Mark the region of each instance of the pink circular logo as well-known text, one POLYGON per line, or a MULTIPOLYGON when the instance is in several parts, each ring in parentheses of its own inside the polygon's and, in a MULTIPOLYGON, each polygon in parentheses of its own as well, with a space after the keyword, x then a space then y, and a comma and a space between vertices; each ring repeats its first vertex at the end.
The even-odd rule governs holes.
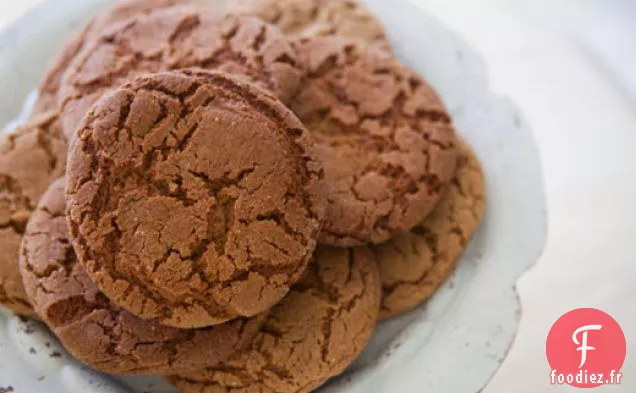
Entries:
POLYGON ((551 368, 550 380, 551 384, 566 384, 581 388, 591 388, 609 384, 620 384, 622 375, 620 371, 626 356, 626 342, 624 334, 618 323, 608 314, 600 310, 589 308, 584 308, 570 311, 557 320, 550 330, 546 344, 546 355, 551 368))

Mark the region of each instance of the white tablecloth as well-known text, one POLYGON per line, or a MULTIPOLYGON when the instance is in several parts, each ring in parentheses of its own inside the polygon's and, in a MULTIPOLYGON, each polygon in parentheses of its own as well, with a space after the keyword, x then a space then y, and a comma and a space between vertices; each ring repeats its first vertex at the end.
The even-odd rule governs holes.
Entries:
MULTIPOLYGON (((636 2, 624 0, 414 0, 461 35, 481 53, 489 69, 494 90, 513 99, 533 127, 543 158, 549 210, 549 241, 542 259, 519 283, 524 311, 519 335, 507 361, 484 393, 536 393, 550 391, 575 391, 564 387, 551 387, 548 383, 549 368, 544 354, 545 340, 550 326, 562 314, 576 307, 597 307, 613 315, 623 327, 628 341, 628 356, 623 371, 623 384, 608 389, 617 392, 636 392, 636 360, 629 355, 636 349, 636 317, 632 309, 636 299, 636 207, 636 71, 636 23, 636 2)), ((18 2, 3 0, 0 4, 0 28, 43 0, 22 0, 18 2)))

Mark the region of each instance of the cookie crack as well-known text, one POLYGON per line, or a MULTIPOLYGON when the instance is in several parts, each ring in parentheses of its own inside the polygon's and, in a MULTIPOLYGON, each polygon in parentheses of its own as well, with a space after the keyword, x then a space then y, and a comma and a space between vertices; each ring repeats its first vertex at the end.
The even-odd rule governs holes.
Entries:
POLYGON ((268 28, 266 24, 263 24, 260 28, 258 33, 254 40, 252 45, 252 49, 257 52, 261 52, 260 51, 266 41, 266 36, 267 30, 268 28))
POLYGON ((185 17, 176 27, 168 39, 169 45, 174 45, 177 43, 185 41, 189 37, 193 34, 196 29, 200 26, 201 21, 198 15, 191 15, 185 17))
POLYGON ((41 131, 37 133, 38 144, 46 155, 48 162, 48 174, 52 173, 56 168, 58 164, 58 157, 55 153, 52 146, 51 134, 41 131))
POLYGON ((321 353, 322 361, 330 365, 329 356, 329 346, 331 342, 332 333, 332 329, 331 325, 336 315, 336 311, 332 309, 328 309, 323 319, 321 326, 322 335, 323 339, 321 347, 321 353))

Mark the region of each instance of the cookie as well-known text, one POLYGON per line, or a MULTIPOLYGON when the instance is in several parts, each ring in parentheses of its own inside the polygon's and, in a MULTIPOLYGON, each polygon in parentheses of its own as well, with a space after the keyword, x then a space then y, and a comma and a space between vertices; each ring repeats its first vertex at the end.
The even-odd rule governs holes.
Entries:
POLYGON ((228 8, 234 12, 255 14, 270 23, 277 25, 285 33, 293 37, 340 36, 358 40, 374 47, 390 51, 390 45, 381 22, 358 0, 230 0, 228 8))
POLYGON ((186 330, 163 326, 154 321, 143 320, 121 309, 108 300, 90 280, 78 262, 70 241, 65 212, 64 178, 54 182, 42 198, 27 227, 20 255, 20 268, 26 290, 35 310, 49 326, 67 349, 80 361, 98 370, 121 375, 147 375, 194 371, 214 365, 250 344, 265 320, 265 315, 250 319, 238 319, 215 327, 193 330, 186 330))
POLYGON ((279 301, 302 275, 314 249, 324 213, 323 169, 315 155, 312 137, 295 116, 273 96, 250 83, 225 73, 198 71, 174 71, 140 77, 97 103, 79 129, 76 142, 70 150, 68 177, 69 219, 75 247, 88 274, 106 295, 124 308, 143 318, 156 318, 164 324, 185 328, 203 327, 241 316, 249 317, 263 312, 279 301))
POLYGON ((81 52, 65 72, 60 90, 60 103, 63 115, 63 126, 67 137, 72 137, 81 119, 103 94, 135 77, 146 73, 195 67, 206 69, 216 69, 244 75, 260 83, 286 102, 295 93, 302 76, 301 70, 296 66, 296 55, 286 37, 276 28, 253 16, 226 15, 220 12, 208 11, 193 7, 184 6, 154 11, 148 14, 140 15, 106 30, 88 47, 81 52))
POLYGON ((48 68, 38 90, 38 98, 34 106, 33 112, 37 114, 58 108, 58 92, 63 74, 84 46, 97 36, 101 30, 112 24, 123 21, 131 17, 158 9, 170 7, 181 4, 203 3, 203 0, 126 0, 119 2, 111 9, 88 23, 65 44, 61 51, 48 68))
POLYGON ((38 116, 28 123, 11 133, 3 135, 0 140, 0 304, 19 314, 31 316, 35 315, 24 291, 18 269, 19 246, 28 220, 39 199, 52 181, 64 174, 66 159, 66 144, 60 129, 57 113, 49 112, 38 116))
POLYGON ((380 317, 384 320, 410 311, 423 302, 430 298, 453 271, 459 258, 465 249, 483 217, 485 208, 485 192, 484 175, 479 160, 465 142, 460 142, 459 147, 458 164, 456 176, 449 185, 445 194, 430 216, 408 233, 397 237, 386 243, 372 248, 378 262, 384 292, 380 317))
POLYGON ((453 176, 456 163, 455 135, 450 117, 435 92, 417 75, 384 53, 372 51, 349 40, 331 37, 298 41, 297 48, 300 63, 308 75, 292 104, 292 108, 317 140, 320 157, 324 164, 328 187, 327 194, 328 203, 325 227, 319 241, 324 244, 336 246, 352 246, 372 243, 380 244, 401 233, 405 233, 429 214, 439 199, 443 187, 453 176))
POLYGON ((381 289, 376 265, 373 256, 367 248, 344 249, 322 246, 317 249, 314 260, 306 278, 298 285, 271 311, 270 316, 249 349, 239 353, 217 367, 170 377, 169 380, 185 393, 239 393, 243 392, 280 393, 304 393, 313 391, 333 377, 341 374, 367 345, 374 330, 379 308, 381 289))

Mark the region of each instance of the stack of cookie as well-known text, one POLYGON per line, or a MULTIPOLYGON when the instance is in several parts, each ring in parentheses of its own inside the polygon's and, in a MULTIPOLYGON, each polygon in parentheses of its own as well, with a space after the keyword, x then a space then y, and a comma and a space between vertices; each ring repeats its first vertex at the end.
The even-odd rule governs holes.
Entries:
POLYGON ((120 375, 163 375, 185 392, 310 392, 342 372, 368 344, 378 321, 406 313, 430 297, 449 274, 484 214, 483 170, 469 146, 459 139, 438 96, 422 78, 393 58, 381 24, 356 0, 235 0, 222 7, 202 1, 126 0, 91 22, 68 44, 46 76, 31 121, 0 141, 0 303, 17 313, 42 319, 77 359, 98 370, 120 375))

